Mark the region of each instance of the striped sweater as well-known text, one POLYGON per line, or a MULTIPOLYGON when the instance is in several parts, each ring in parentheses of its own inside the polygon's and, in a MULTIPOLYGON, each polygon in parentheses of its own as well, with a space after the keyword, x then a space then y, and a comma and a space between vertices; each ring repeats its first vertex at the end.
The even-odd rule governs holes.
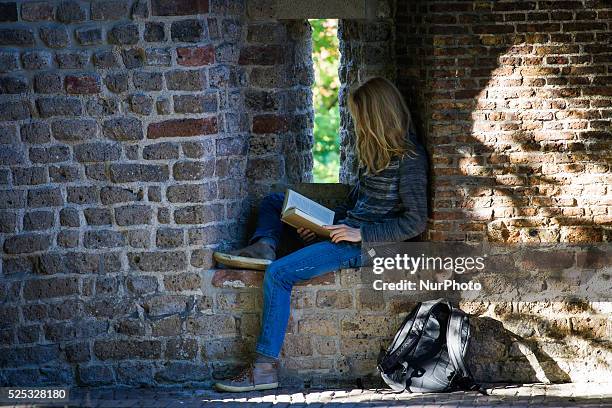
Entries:
POLYGON ((376 175, 367 175, 360 169, 358 181, 350 192, 346 203, 335 208, 336 214, 334 222, 348 225, 360 229, 363 242, 392 242, 403 241, 414 237, 425 231, 427 219, 427 173, 428 167, 427 154, 422 145, 418 142, 415 134, 410 131, 409 135, 417 154, 415 158, 406 156, 403 160, 393 159, 386 168, 376 175))

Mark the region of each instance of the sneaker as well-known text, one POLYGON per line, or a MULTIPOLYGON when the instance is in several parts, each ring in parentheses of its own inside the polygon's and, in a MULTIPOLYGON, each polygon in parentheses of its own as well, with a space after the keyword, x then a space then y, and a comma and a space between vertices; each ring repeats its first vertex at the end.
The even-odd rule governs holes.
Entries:
POLYGON ((260 241, 255 242, 255 243, 243 248, 227 252, 214 252, 213 255, 214 259, 219 263, 231 268, 246 269, 265 270, 270 263, 276 259, 276 255, 274 249, 269 245, 260 241))
POLYGON ((260 390, 266 390, 278 388, 278 362, 253 362, 233 378, 217 382, 213 385, 217 390, 227 392, 242 392, 260 390))

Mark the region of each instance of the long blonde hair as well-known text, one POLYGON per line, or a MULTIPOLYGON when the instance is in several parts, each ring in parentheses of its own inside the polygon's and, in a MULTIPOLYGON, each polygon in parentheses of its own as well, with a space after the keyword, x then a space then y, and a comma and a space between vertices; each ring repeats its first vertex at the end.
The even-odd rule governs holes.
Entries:
POLYGON ((351 91, 348 98, 348 107, 353 119, 356 136, 356 145, 357 155, 360 165, 365 167, 368 173, 375 174, 386 168, 394 157, 402 157, 406 155, 415 155, 413 144, 407 139, 407 130, 414 130, 410 112, 399 90, 387 79, 380 77, 374 77, 366 81, 351 91))

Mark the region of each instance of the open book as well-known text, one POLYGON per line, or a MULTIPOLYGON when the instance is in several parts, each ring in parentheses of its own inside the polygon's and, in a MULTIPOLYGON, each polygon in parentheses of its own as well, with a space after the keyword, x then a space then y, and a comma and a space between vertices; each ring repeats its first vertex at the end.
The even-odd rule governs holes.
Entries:
POLYGON ((331 232, 321 227, 324 225, 332 225, 335 213, 331 210, 304 196, 290 189, 286 190, 284 203, 282 208, 281 217, 282 221, 296 228, 307 228, 319 236, 328 237, 331 232))

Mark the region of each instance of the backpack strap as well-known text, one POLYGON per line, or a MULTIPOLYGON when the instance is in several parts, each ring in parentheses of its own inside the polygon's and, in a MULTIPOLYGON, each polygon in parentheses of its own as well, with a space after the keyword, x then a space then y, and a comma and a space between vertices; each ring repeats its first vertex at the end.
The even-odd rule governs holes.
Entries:
POLYGON ((379 370, 386 373, 396 368, 403 360, 403 356, 408 350, 402 345, 420 337, 422 333, 424 320, 438 303, 444 302, 442 298, 418 303, 417 310, 411 324, 408 324, 408 320, 411 320, 411 314, 407 317, 399 332, 396 335, 391 346, 384 356, 380 356, 378 364, 379 370))
POLYGON ((450 306, 451 311, 448 323, 447 332, 447 349, 449 357, 453 366, 456 371, 453 381, 460 389, 477 391, 487 396, 486 390, 481 385, 474 382, 473 377, 466 364, 463 358, 464 352, 468 345, 470 333, 470 328, 468 324, 467 329, 467 340, 464 348, 462 350, 462 342, 461 335, 465 314, 460 310, 450 306))

